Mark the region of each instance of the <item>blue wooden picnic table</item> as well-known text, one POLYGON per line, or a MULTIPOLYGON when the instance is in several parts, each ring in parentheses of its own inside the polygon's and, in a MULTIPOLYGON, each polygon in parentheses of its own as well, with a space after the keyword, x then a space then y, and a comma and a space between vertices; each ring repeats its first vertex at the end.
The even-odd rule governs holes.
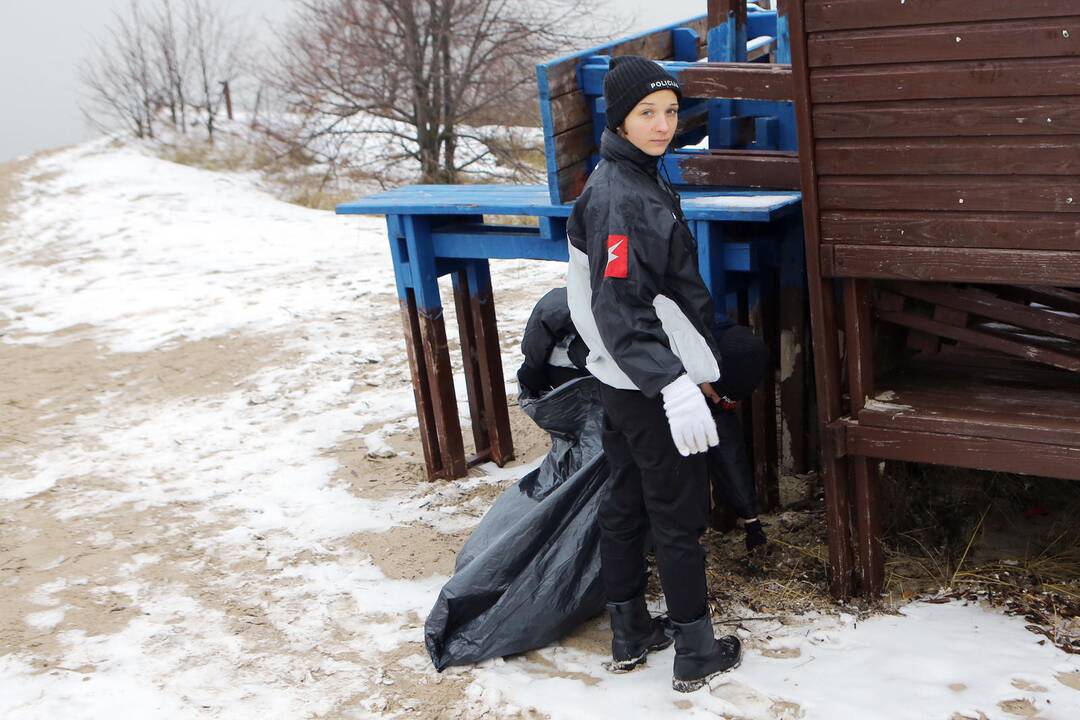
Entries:
MULTIPOLYGON (((422 440, 429 477, 460 477, 474 463, 490 459, 502 466, 513 454, 489 264, 490 259, 568 260, 565 226, 573 204, 552 202, 548 185, 416 185, 397 188, 337 206, 338 215, 385 214, 415 393, 422 440), (452 275, 476 454, 465 458, 437 278, 452 275), (498 221, 507 216, 537 217, 536 227, 498 221)), ((800 192, 723 189, 682 191, 683 209, 698 243, 701 274, 717 300, 718 313, 729 313, 728 294, 739 273, 752 275, 765 263, 780 263, 786 247, 802 245, 800 192)), ((750 282, 751 292, 759 292, 759 285, 750 282)))

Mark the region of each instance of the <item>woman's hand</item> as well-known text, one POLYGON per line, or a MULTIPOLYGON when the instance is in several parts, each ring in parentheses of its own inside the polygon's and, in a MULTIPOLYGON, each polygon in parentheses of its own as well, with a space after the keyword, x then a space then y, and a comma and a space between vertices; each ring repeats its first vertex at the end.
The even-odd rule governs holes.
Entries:
POLYGON ((722 398, 716 392, 711 383, 706 382, 699 385, 702 392, 708 400, 714 404, 719 404, 722 402, 722 398))

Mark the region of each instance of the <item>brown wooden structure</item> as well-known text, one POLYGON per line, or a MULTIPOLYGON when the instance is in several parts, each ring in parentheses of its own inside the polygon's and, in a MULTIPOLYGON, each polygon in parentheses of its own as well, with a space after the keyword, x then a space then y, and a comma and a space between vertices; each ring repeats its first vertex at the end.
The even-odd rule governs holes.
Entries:
POLYGON ((1080 62, 1080 0, 792 0, 790 17, 803 189, 807 263, 820 422, 825 431, 823 467, 827 493, 832 587, 839 596, 853 591, 857 575, 864 593, 879 592, 884 584, 877 489, 880 458, 1080 479, 1080 62), (885 341, 902 341, 901 357, 874 352, 885 341))

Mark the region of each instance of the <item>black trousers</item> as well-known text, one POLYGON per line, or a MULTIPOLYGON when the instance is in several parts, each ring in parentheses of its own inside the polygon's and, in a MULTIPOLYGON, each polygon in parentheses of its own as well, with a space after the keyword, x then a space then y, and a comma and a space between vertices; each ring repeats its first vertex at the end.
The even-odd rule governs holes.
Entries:
POLYGON ((661 398, 650 399, 637 390, 618 390, 604 385, 600 391, 606 417, 602 443, 612 473, 599 509, 601 573, 608 601, 626 601, 642 593, 645 585, 644 540, 651 525, 659 573, 670 617, 677 622, 691 622, 706 612, 705 554, 699 541, 708 520, 708 482, 705 453, 682 457, 673 443, 661 398))

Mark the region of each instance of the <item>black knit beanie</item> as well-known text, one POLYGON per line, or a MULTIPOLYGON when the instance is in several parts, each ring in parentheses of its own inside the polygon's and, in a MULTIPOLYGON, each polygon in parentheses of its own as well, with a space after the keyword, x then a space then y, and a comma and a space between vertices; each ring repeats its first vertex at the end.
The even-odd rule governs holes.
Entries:
POLYGON ((670 89, 681 99, 681 90, 675 78, 655 62, 638 56, 619 56, 611 59, 608 72, 604 78, 603 93, 606 106, 606 117, 607 127, 614 131, 620 126, 627 115, 641 99, 658 90, 670 89))

